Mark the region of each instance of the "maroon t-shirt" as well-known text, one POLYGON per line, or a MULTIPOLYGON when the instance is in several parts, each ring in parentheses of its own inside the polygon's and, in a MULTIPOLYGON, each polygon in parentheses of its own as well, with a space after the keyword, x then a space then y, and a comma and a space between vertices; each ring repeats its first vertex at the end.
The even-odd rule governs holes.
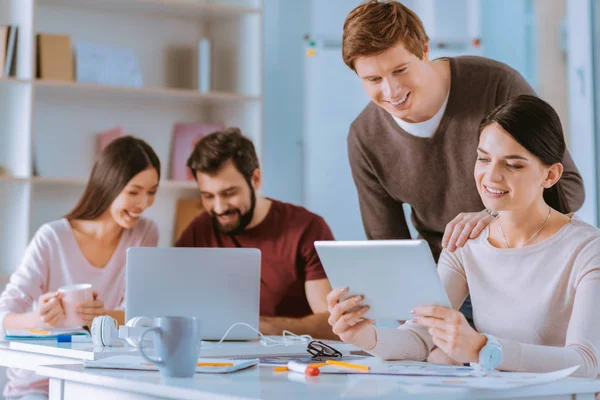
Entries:
MULTIPOLYGON (((327 278, 314 246, 314 240, 334 240, 331 230, 322 217, 310 212, 302 207, 273 200, 270 209, 264 220, 258 225, 239 234, 235 238, 243 248, 258 248, 261 252, 261 274, 260 315, 267 316, 302 317, 313 313, 306 298, 304 283, 307 281, 327 278)), ((237 247, 232 239, 215 229, 211 216, 205 212, 193 220, 176 243, 175 247, 237 247)))

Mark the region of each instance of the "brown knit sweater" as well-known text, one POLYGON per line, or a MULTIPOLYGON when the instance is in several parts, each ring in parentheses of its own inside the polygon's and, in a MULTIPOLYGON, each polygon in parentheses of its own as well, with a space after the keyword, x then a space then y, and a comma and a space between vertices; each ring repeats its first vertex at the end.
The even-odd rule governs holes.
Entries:
MULTIPOLYGON (((412 208, 412 220, 421 237, 428 242, 437 261, 441 250, 441 241, 446 225, 461 212, 480 212, 484 207, 477 190, 473 175, 479 136, 478 127, 482 119, 497 106, 509 99, 520 94, 535 94, 533 90, 518 72, 502 63, 481 57, 463 56, 450 59, 451 83, 447 107, 437 130, 432 138, 416 137, 403 130, 393 119, 391 115, 374 103, 370 103, 351 125, 348 140, 349 159, 359 198, 361 213, 366 234, 369 239, 409 239, 410 235, 401 203, 408 203, 412 208)), ((573 212, 580 208, 584 199, 583 182, 568 151, 563 160, 564 172, 560 181, 567 209, 558 211, 573 212)))

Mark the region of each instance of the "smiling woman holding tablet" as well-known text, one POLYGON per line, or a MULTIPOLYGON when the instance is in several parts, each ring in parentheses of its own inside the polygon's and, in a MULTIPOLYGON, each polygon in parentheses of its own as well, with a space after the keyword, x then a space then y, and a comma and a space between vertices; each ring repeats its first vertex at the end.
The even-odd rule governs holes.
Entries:
MULTIPOLYGON (((600 320, 597 315, 600 300, 600 230, 571 215, 562 214, 544 200, 544 191, 557 191, 563 169, 561 162, 566 147, 559 117, 549 104, 536 97, 524 95, 505 102, 482 121, 474 176, 479 193, 486 207, 497 212, 497 218, 479 238, 470 241, 454 253, 443 251, 438 264, 438 272, 454 309, 423 304, 413 310, 413 319, 396 329, 373 327, 372 320, 363 318, 369 310, 360 295, 341 300, 348 293, 356 293, 352 287, 334 289, 328 296, 330 315, 329 321, 335 333, 343 340, 385 359, 426 360, 436 346, 455 362, 479 364, 482 368, 512 371, 545 372, 579 365, 575 376, 594 378, 598 375, 600 352, 600 320), (472 299, 475 330, 470 326, 458 309, 469 293, 472 299)), ((386 282, 387 276, 379 276, 381 282, 386 282)))

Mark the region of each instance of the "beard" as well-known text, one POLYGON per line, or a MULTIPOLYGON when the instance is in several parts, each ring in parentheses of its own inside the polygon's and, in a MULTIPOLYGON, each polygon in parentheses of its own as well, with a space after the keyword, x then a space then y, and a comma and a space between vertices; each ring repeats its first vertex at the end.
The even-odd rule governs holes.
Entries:
POLYGON ((253 188, 250 184, 251 197, 250 208, 246 213, 242 214, 240 208, 232 208, 220 214, 216 214, 213 210, 211 213, 214 225, 218 228, 219 231, 228 236, 236 236, 245 230, 252 220, 256 204, 256 196, 253 188), (226 225, 221 224, 218 219, 219 216, 224 216, 226 215, 237 215, 237 222, 226 225))

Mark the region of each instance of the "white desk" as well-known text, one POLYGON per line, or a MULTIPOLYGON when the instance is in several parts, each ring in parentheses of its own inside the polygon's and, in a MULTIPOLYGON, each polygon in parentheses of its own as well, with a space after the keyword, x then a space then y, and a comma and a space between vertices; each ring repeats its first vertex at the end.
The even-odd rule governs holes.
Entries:
MULTIPOLYGON (((137 349, 128 345, 123 341, 118 342, 115 346, 109 347, 94 346, 91 342, 58 343, 54 340, 31 340, 29 341, 22 341, 0 342, 0 366, 23 368, 34 370, 41 365, 80 363, 84 360, 97 360, 104 357, 123 354, 137 354, 137 349)), ((226 342, 222 343, 210 342, 202 342, 201 357, 253 356, 303 354, 308 356, 306 349, 306 344, 301 344, 286 346, 266 347, 257 342, 226 342)), ((339 342, 329 342, 345 355, 354 350, 360 350, 353 346, 339 342)))
MULTIPOLYGON (((274 373, 270 367, 257 367, 231 374, 217 375, 198 374, 192 379, 164 379, 156 372, 83 369, 82 360, 94 360, 111 355, 135 353, 136 349, 129 346, 105 347, 95 347, 88 343, 59 343, 50 340, 44 341, 0 342, 0 365, 28 369, 50 378, 51 400, 87 399, 158 399, 162 398, 193 399, 204 397, 223 399, 282 399, 290 400, 303 398, 330 399, 346 397, 367 398, 432 399, 436 398, 453 399, 479 398, 484 399, 542 398, 546 399, 593 400, 595 392, 600 392, 600 381, 590 381, 571 378, 553 383, 511 390, 497 391, 475 391, 461 388, 429 387, 403 384, 395 377, 324 375, 311 379, 298 374, 274 373)), ((305 345, 266 348, 258 343, 230 342, 222 344, 203 343, 202 357, 305 354, 305 345)), ((346 354, 355 348, 335 342, 335 347, 346 354)))
MULTIPOLYGON (((9 341, 0 341, 0 366, 19 368, 35 372, 41 366, 75 364, 81 364, 85 360, 97 360, 104 357, 123 354, 137 354, 137 350, 122 341, 111 347, 98 347, 89 342, 57 343, 55 338, 51 340, 9 341)), ((264 347, 258 342, 225 342, 220 344, 212 342, 203 342, 201 357, 208 357, 284 355, 302 354, 306 356, 306 344, 301 344, 290 346, 264 347)), ((358 350, 356 347, 338 342, 327 342, 332 344, 344 354, 349 354, 353 350, 358 350)))
POLYGON ((81 364, 83 360, 94 360, 111 355, 128 354, 137 350, 122 343, 114 347, 94 347, 91 342, 83 343, 58 343, 54 340, 8 341, 0 341, 0 366, 19 368, 34 371, 41 365, 64 364, 81 364))
POLYGON ((294 373, 274 373, 271 367, 256 367, 230 374, 196 374, 194 378, 186 379, 161 378, 158 372, 86 369, 81 365, 39 367, 37 373, 50 378, 50 400, 71 400, 84 398, 88 400, 105 399, 117 400, 166 399, 197 399, 206 398, 223 400, 228 399, 284 399, 288 400, 303 399, 339 399, 343 398, 362 399, 366 398, 385 399, 450 399, 544 399, 594 400, 593 392, 600 392, 600 382, 571 378, 547 384, 507 390, 489 391, 402 384, 397 377, 388 377, 356 375, 332 375, 324 374, 313 378, 294 373))

